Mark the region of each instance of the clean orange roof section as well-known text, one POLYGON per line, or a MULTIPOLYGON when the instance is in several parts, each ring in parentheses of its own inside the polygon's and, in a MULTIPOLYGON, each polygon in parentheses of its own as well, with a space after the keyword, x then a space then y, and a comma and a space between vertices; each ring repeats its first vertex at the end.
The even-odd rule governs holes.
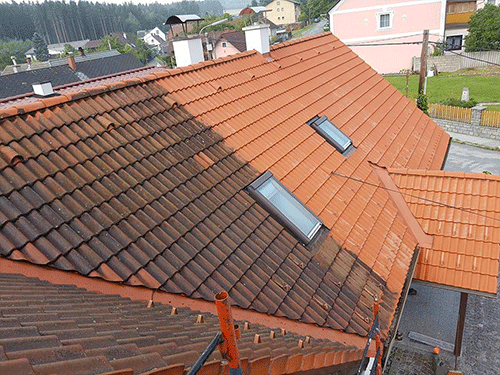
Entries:
POLYGON ((431 247, 422 247, 415 274, 416 279, 470 292, 496 296, 498 283, 498 268, 500 256, 500 176, 473 173, 394 169, 389 169, 389 173, 405 199, 411 211, 426 233, 435 237, 431 247))
POLYGON ((409 229, 417 241, 420 247, 432 247, 433 243, 433 237, 425 233, 420 224, 410 210, 404 198, 387 171, 387 169, 376 165, 372 165, 374 171, 381 181, 387 192, 403 217, 409 229))

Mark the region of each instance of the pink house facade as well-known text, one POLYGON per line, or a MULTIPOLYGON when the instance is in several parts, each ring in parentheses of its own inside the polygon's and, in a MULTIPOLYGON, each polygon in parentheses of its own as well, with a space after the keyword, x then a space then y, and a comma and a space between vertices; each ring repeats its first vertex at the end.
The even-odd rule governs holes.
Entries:
POLYGON ((231 42, 224 40, 217 40, 216 44, 212 53, 213 53, 213 57, 214 59, 231 55, 241 52, 241 51, 236 48, 231 42))
POLYGON ((395 45, 390 43, 413 42, 422 41, 423 30, 428 28, 430 35, 429 40, 437 42, 443 40, 445 33, 446 7, 446 0, 363 0, 342 0, 329 11, 331 32, 345 43, 379 73, 396 73, 406 69, 412 69, 412 56, 420 56, 421 50, 421 44, 403 44, 395 45), (373 44, 384 44, 374 46, 373 44))

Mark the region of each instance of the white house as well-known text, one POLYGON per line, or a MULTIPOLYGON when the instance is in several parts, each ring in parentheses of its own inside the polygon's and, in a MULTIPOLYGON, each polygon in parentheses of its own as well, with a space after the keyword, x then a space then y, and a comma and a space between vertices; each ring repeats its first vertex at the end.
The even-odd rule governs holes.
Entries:
POLYGON ((153 29, 148 31, 138 31, 138 35, 145 43, 149 45, 155 49, 159 52, 166 50, 167 44, 167 37, 165 33, 157 27, 153 29))

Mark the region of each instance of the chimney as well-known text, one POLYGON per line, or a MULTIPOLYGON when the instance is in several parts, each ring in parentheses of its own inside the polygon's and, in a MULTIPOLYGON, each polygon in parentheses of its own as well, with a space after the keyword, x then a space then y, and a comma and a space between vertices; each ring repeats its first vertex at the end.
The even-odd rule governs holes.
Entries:
POLYGON ((12 56, 10 57, 13 63, 13 65, 17 65, 16 58, 15 56, 12 56))
POLYGON ((173 42, 173 45, 176 62, 177 67, 182 67, 204 61, 204 54, 203 50, 201 37, 197 37, 193 38, 186 38, 177 40, 173 42))
POLYGON ((269 42, 269 24, 257 24, 255 25, 249 26, 242 29, 245 33, 245 38, 246 42, 247 50, 255 49, 262 54, 268 53, 270 51, 269 42))
POLYGON ((35 83, 32 85, 35 95, 37 95, 45 97, 53 95, 54 93, 51 82, 47 81, 48 82, 35 83))
POLYGON ((74 56, 68 56, 67 59, 69 67, 74 71, 77 71, 77 68, 74 56))
POLYGON ((31 67, 31 57, 27 56, 29 57, 26 57, 26 62, 28 66, 28 69, 27 67, 28 71, 31 67))

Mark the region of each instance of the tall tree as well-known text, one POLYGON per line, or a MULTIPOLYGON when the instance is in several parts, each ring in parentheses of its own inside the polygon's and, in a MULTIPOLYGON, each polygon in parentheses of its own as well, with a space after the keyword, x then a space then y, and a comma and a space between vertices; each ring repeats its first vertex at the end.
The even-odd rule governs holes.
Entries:
POLYGON ((32 41, 29 40, 25 41, 11 40, 6 42, 0 41, 0 70, 2 70, 8 65, 12 64, 11 56, 15 56, 17 63, 22 63, 25 59, 25 52, 29 50, 33 45, 32 41))
POLYGON ((109 35, 104 37, 100 40, 100 44, 98 48, 97 47, 97 51, 105 51, 109 50, 114 49, 118 50, 121 53, 125 52, 125 44, 121 42, 118 38, 117 38, 113 36, 109 35))
POLYGON ((133 53, 135 57, 145 64, 146 63, 152 59, 153 59, 155 55, 155 51, 141 39, 137 38, 135 42, 136 48, 134 49, 130 48, 129 44, 125 48, 125 52, 129 52, 133 53))
POLYGON ((47 61, 49 58, 49 53, 47 45, 44 39, 36 32, 33 35, 34 52, 37 59, 37 60, 42 61, 47 61))
POLYGON ((169 31, 163 24, 170 14, 197 14, 201 16, 208 14, 218 16, 222 15, 223 8, 219 0, 187 1, 176 2, 169 4, 162 4, 158 2, 147 4, 134 4, 130 2, 122 4, 107 4, 103 2, 77 1, 76 0, 62 1, 46 0, 42 2, 29 2, 13 0, 9 3, 0 1, 0 39, 6 40, 10 39, 29 40, 35 31, 40 34, 46 43, 65 43, 76 40, 87 39, 99 39, 112 32, 126 32, 135 33, 141 29, 151 29, 158 26, 164 31, 169 31))
POLYGON ((125 19, 126 29, 127 32, 131 32, 135 31, 140 30, 140 23, 137 18, 137 17, 133 16, 135 15, 131 12, 129 12, 129 14, 127 18, 125 19))
POLYGON ((490 4, 486 4, 484 8, 479 10, 471 16, 469 23, 469 33, 465 38, 466 52, 473 51, 495 50, 500 49, 500 7, 490 4))

